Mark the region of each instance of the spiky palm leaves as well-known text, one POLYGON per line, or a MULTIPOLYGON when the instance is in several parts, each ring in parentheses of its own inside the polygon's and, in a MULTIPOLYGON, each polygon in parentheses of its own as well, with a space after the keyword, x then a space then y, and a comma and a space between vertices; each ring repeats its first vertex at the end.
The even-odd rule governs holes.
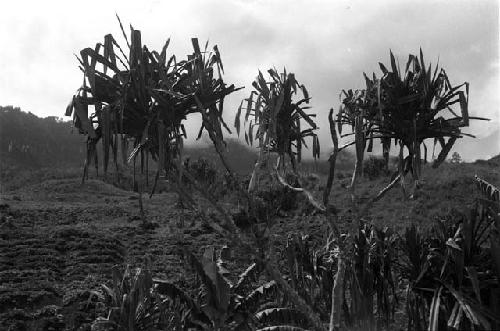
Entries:
POLYGON ((403 277, 408 277, 407 301, 406 306, 408 317, 408 329, 413 330, 437 330, 445 328, 460 329, 497 329, 500 322, 499 314, 500 275, 496 269, 495 253, 493 242, 495 234, 494 221, 498 216, 490 213, 480 202, 471 211, 470 216, 458 215, 437 223, 432 232, 425 235, 416 231, 414 227, 407 230, 403 244, 406 258, 403 258, 402 271, 403 277))
POLYGON ((353 260, 348 265, 346 276, 346 292, 349 298, 344 306, 347 322, 363 326, 366 329, 374 328, 375 322, 388 325, 392 320, 397 302, 394 274, 395 246, 395 237, 389 228, 380 229, 368 224, 359 226, 358 235, 354 237, 352 254, 353 260))
MULTIPOLYGON (((369 151, 373 139, 380 138, 388 138, 395 139, 396 144, 400 143, 409 150, 410 155, 421 158, 419 147, 425 139, 432 138, 437 140, 447 138, 461 138, 463 134, 459 128, 468 126, 470 118, 468 112, 468 83, 452 86, 444 69, 440 69, 437 64, 433 70, 431 65, 426 69, 422 52, 420 50, 420 56, 410 55, 404 73, 399 69, 395 59, 391 51, 391 70, 387 69, 383 64, 379 63, 383 75, 379 80, 375 75, 370 79, 365 74, 366 90, 344 92, 343 106, 339 112, 338 119, 339 124, 348 124, 355 127, 355 119, 359 114, 364 120, 363 127, 364 141, 368 140, 369 151), (451 107, 459 103, 460 116, 451 107), (446 118, 445 111, 449 112, 452 118, 446 118)), ((454 139, 448 143, 453 145, 454 139)), ((443 142, 443 147, 448 144, 443 142)))
POLYGON ((186 134, 182 123, 190 114, 201 113, 202 121, 199 137, 205 129, 219 151, 222 145, 222 126, 229 130, 222 120, 223 103, 224 97, 237 89, 232 85, 226 86, 221 76, 223 68, 217 45, 209 52, 207 43, 203 52, 200 48, 197 39, 192 39, 194 51, 187 59, 178 62, 175 55, 167 57, 168 40, 160 52, 149 50, 141 41, 141 32, 131 27, 130 42, 122 29, 129 51, 128 57, 111 34, 105 35, 104 44, 97 43, 95 48, 85 48, 80 53, 80 68, 84 74, 83 85, 72 99, 66 110, 67 117, 73 114, 75 126, 84 134, 88 136, 88 149, 85 173, 91 159, 95 158, 97 167, 96 143, 102 140, 104 158, 103 165, 106 173, 111 150, 116 164, 119 144, 124 160, 128 154, 127 147, 128 138, 133 138, 134 148, 127 160, 135 160, 140 153, 142 166, 147 160, 149 155, 158 160, 158 174, 169 167, 182 151, 182 141, 186 134), (94 106, 95 111, 91 112, 88 106, 94 106))
POLYGON ((289 157, 294 172, 296 172, 296 163, 301 161, 302 146, 307 146, 304 139, 310 136, 313 140, 313 157, 319 157, 320 150, 318 138, 315 131, 317 127, 313 120, 314 114, 307 114, 306 110, 311 107, 304 105, 309 103, 310 98, 304 85, 299 84, 293 73, 287 73, 285 69, 281 74, 275 69, 268 70, 271 79, 266 81, 261 71, 252 84, 254 88, 249 97, 242 102, 235 118, 235 127, 239 135, 241 124, 242 109, 245 109, 244 118, 244 125, 248 128, 245 132, 245 141, 252 145, 254 140, 258 142, 260 153, 249 186, 249 191, 253 190, 256 184, 258 173, 264 162, 264 156, 268 163, 270 153, 278 153, 278 163, 276 168, 285 167, 285 156, 289 157), (294 96, 298 95, 299 89, 303 96, 297 101, 294 96), (303 120, 309 127, 303 130, 303 120), (254 135, 255 127, 257 129, 254 135))
POLYGON ((461 128, 469 126, 469 119, 484 119, 469 116, 468 107, 469 84, 466 82, 460 85, 452 86, 445 70, 436 65, 433 69, 431 63, 427 68, 421 50, 419 56, 409 55, 404 73, 400 70, 392 53, 390 53, 391 64, 390 69, 379 63, 383 76, 379 79, 374 74, 372 78, 365 76, 366 88, 358 91, 342 91, 344 95, 337 119, 339 134, 342 134, 342 125, 350 125, 355 138, 357 165, 361 166, 364 150, 370 152, 375 139, 381 140, 385 157, 387 158, 392 138, 396 146, 400 145, 400 177, 406 171, 410 170, 418 185, 422 157, 427 161, 427 152, 426 139, 433 139, 435 145, 438 141, 441 146, 441 151, 434 163, 434 168, 443 162, 456 140, 465 136, 474 136, 462 132, 461 128), (403 165, 403 148, 408 150, 406 169, 403 165), (453 108, 458 104, 458 111, 453 108))
POLYGON ((392 320, 397 302, 395 285, 394 272, 395 248, 396 238, 389 229, 379 229, 373 226, 363 225, 358 229, 358 235, 353 238, 352 244, 347 243, 345 235, 336 239, 320 250, 313 250, 307 237, 296 236, 289 238, 285 251, 288 263, 289 275, 291 284, 306 301, 325 321, 330 315, 331 321, 331 326, 339 328, 341 324, 363 326, 366 330, 374 327, 376 321, 386 325, 392 320))
POLYGON ((321 250, 313 250, 309 237, 295 235, 288 238, 285 252, 291 285, 304 299, 313 309, 319 313, 322 319, 327 320, 330 313, 330 309, 333 285, 335 272, 334 272, 332 263, 328 261, 328 251, 323 249, 321 250))
POLYGON ((113 268, 113 277, 111 286, 101 285, 109 301, 109 312, 107 318, 98 318, 92 323, 92 331, 106 330, 127 331, 145 331, 160 327, 167 327, 166 322, 162 319, 166 304, 161 299, 153 286, 152 276, 149 268, 132 270, 127 266, 123 273, 116 267, 113 268))

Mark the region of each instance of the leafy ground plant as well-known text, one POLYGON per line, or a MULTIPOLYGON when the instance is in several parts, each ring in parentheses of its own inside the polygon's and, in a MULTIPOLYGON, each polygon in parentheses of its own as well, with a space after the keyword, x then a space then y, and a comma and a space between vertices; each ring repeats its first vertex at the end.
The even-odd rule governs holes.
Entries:
POLYGON ((166 306, 153 287, 153 281, 151 273, 148 267, 144 269, 139 268, 134 270, 127 266, 122 273, 117 266, 113 268, 113 277, 111 286, 102 285, 106 297, 108 301, 109 310, 107 318, 100 317, 95 320, 91 327, 93 331, 102 331, 106 330, 123 331, 143 331, 150 330, 161 327, 169 327, 162 319, 166 306))
POLYGON ((409 281, 407 297, 408 330, 417 330, 427 328, 431 330, 450 329, 497 329, 500 322, 498 296, 500 292, 498 266, 499 262, 496 249, 500 238, 498 234, 498 206, 479 200, 471 211, 469 216, 458 214, 439 221, 430 233, 422 234, 414 228, 407 230, 403 244, 406 256, 403 260, 403 275, 407 276, 409 281))
POLYGON ((233 281, 230 280, 230 274, 224 266, 225 263, 220 255, 216 257, 215 250, 211 248, 206 250, 202 257, 198 258, 191 253, 186 252, 186 259, 200 281, 200 293, 194 297, 187 294, 168 282, 154 279, 158 292, 180 302, 187 308, 183 314, 183 326, 190 329, 207 330, 303 330, 293 325, 307 326, 307 319, 298 311, 288 308, 281 308, 280 303, 284 300, 275 281, 264 282, 258 285, 263 269, 262 265, 253 263, 233 281))

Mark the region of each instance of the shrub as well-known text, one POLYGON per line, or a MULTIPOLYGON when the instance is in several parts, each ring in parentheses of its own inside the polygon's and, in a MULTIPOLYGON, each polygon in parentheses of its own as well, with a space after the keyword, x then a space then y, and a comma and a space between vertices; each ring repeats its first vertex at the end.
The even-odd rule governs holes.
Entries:
MULTIPOLYGON (((198 183, 208 191, 216 198, 220 198, 226 195, 237 187, 237 178, 232 177, 226 172, 218 171, 216 165, 206 158, 201 157, 192 162, 188 158, 184 163, 184 169, 189 172, 198 183)), ((189 183, 188 178, 182 178, 185 184, 189 183)))
POLYGON ((369 178, 371 180, 375 179, 387 174, 387 172, 384 159, 382 158, 373 157, 369 157, 364 163, 363 167, 364 175, 364 176, 369 178))
POLYGON ((245 208, 241 209, 236 213, 233 216, 235 223, 241 229, 247 228, 251 225, 258 223, 263 224, 267 223, 282 212, 290 212, 298 209, 299 206, 297 197, 298 193, 282 186, 271 186, 264 189, 257 190, 252 198, 252 207, 254 214, 245 208))
POLYGON ((212 163, 205 158, 201 157, 194 161, 195 162, 190 162, 190 158, 185 161, 185 169, 190 172, 197 181, 201 183, 205 183, 212 184, 217 176, 217 171, 213 163, 212 163))
POLYGON ((451 160, 450 158, 450 163, 457 164, 462 162, 462 159, 459 153, 458 152, 454 152, 452 155, 451 160))

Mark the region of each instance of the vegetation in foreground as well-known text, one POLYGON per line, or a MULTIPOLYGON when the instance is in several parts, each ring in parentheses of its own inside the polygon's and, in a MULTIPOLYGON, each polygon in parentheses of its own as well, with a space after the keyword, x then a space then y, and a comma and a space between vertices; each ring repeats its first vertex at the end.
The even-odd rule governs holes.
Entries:
MULTIPOLYGON (((223 248, 228 242, 216 234, 187 209, 179 209, 173 194, 163 193, 144 200, 148 218, 159 226, 153 230, 143 230, 138 215, 138 202, 136 193, 111 186, 99 180, 91 179, 82 188, 79 184, 80 171, 65 178, 51 179, 33 183, 29 180, 18 189, 4 193, 2 214, 1 234, 2 242, 2 307, 10 307, 1 313, 2 328, 35 329, 51 325, 58 330, 90 327, 94 319, 107 319, 115 306, 101 284, 113 289, 113 272, 122 277, 125 266, 130 265, 128 273, 133 276, 137 267, 159 281, 172 283, 200 306, 207 305, 203 280, 186 257, 189 252, 202 262, 205 250, 215 248, 215 263, 222 262, 220 270, 233 285, 238 283, 239 275, 254 262, 237 247, 223 248), (190 252, 184 251, 180 247, 189 247, 190 252)), ((452 247, 446 244, 448 237, 463 246, 462 234, 455 238, 456 230, 470 218, 470 209, 474 210, 474 197, 483 198, 469 174, 476 173, 498 185, 498 164, 493 160, 468 164, 445 164, 444 168, 433 171, 424 166, 423 173, 428 182, 424 183, 423 192, 411 201, 404 201, 398 191, 389 192, 383 201, 373 206, 357 236, 364 239, 351 248, 358 259, 361 248, 371 250, 363 242, 376 243, 390 254, 394 286, 389 286, 387 293, 391 310, 388 326, 384 326, 384 316, 378 315, 377 294, 374 294, 373 318, 384 329, 407 329, 407 291, 413 288, 424 297, 418 306, 432 301, 433 293, 419 289, 439 284, 430 272, 416 285, 411 269, 417 256, 424 265, 427 252, 436 252, 428 262, 438 266, 452 247), (408 245, 421 242, 422 252, 408 245)), ((290 284, 327 320, 331 297, 327 289, 332 285, 327 282, 336 271, 335 246, 325 236, 329 226, 324 216, 311 214, 311 208, 299 197, 291 195, 292 209, 285 207, 276 216, 271 231, 281 270, 290 284)), ((484 267, 493 266, 480 259, 475 262, 465 262, 461 287, 473 299, 477 299, 469 275, 465 267, 478 269, 481 300, 489 304, 496 296, 488 296, 495 283, 482 283, 490 273, 484 267)), ((347 208, 341 208, 349 202, 348 189, 341 187, 350 181, 346 178, 337 180, 333 188, 332 200, 338 202, 338 212, 347 215, 337 220, 341 230, 350 227, 347 208)), ((279 290, 269 297, 261 310, 280 308, 295 309, 279 290)), ((180 303, 175 310, 169 297, 155 292, 171 319, 180 311, 186 312, 190 309, 180 303)), ((385 176, 372 180, 366 178, 360 181, 358 190, 361 195, 389 179, 385 176)), ((442 280, 456 284, 456 261, 450 261, 442 280)), ((265 272, 251 282, 247 294, 270 281, 265 272)), ((304 174, 303 181, 314 193, 322 189, 315 181, 304 174)), ((448 298, 439 316, 444 320, 447 313, 453 311, 453 298, 448 298)), ((230 193, 220 198, 237 213, 237 202, 230 193)), ((441 292, 444 302, 451 294, 445 287, 441 292)), ((429 318, 427 310, 418 312, 421 317, 429 318)), ((355 310, 349 300, 348 316, 355 310)), ((374 275, 367 264, 366 276, 374 275)), ((352 264, 353 270, 359 270, 359 264, 352 264)), ((346 289, 350 292, 350 283, 346 281, 346 289)), ((191 315, 183 322, 190 323, 191 315)), ((253 324, 261 327, 272 324, 253 324)), ((372 259, 383 257, 377 254, 372 259)))

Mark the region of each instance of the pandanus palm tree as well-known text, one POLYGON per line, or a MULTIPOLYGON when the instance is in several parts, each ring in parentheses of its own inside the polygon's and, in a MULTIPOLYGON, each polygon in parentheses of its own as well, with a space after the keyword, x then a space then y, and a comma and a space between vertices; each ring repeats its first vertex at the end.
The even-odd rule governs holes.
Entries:
POLYGON ((259 154, 248 188, 249 193, 256 189, 258 177, 262 167, 269 163, 270 155, 275 152, 278 156, 275 168, 275 173, 280 183, 296 191, 304 192, 313 205, 322 208, 314 200, 310 194, 302 188, 293 187, 285 181, 284 176, 280 174, 280 169, 285 169, 286 157, 288 156, 294 174, 297 175, 297 163, 301 161, 302 150, 303 146, 307 146, 305 138, 312 137, 312 153, 314 158, 318 158, 320 153, 319 140, 315 132, 317 126, 313 119, 316 115, 306 113, 310 98, 305 86, 299 83, 293 73, 287 73, 286 68, 281 74, 275 69, 268 70, 270 80, 266 81, 261 71, 252 84, 254 88, 249 97, 241 102, 235 120, 235 127, 239 135, 241 124, 242 110, 246 100, 246 108, 244 116, 245 138, 246 142, 251 145, 258 140, 259 154), (302 96, 296 99, 300 91, 302 96))
POLYGON ((195 51, 184 60, 178 61, 175 55, 167 56, 168 39, 160 52, 149 50, 141 41, 141 31, 131 28, 129 40, 120 21, 120 26, 127 44, 128 56, 111 34, 105 35, 104 44, 97 43, 95 48, 85 48, 80 53, 80 68, 84 74, 82 86, 73 97, 66 110, 66 116, 73 115, 75 125, 81 133, 87 135, 87 157, 84 170, 84 179, 87 174, 89 162, 94 158, 97 169, 97 143, 102 140, 104 158, 103 165, 106 173, 111 150, 116 165, 119 144, 121 148, 124 160, 135 160, 137 155, 141 155, 141 169, 147 165, 148 154, 158 161, 157 180, 160 174, 171 166, 176 159, 179 163, 183 140, 187 136, 183 123, 190 114, 201 114, 202 122, 198 138, 205 130, 215 145, 218 152, 222 152, 223 146, 222 126, 231 132, 222 119, 224 97, 238 89, 233 85, 226 85, 222 78, 223 66, 217 46, 208 51, 208 42, 202 52, 196 37, 191 40, 195 51), (134 147, 129 156, 127 149, 129 139, 133 140, 134 147), (94 111, 90 112, 89 106, 94 106, 94 111))
MULTIPOLYGON (((426 67, 421 49, 419 56, 409 55, 405 70, 401 71, 392 52, 390 52, 390 71, 384 64, 378 63, 383 75, 380 79, 374 75, 370 79, 365 73, 366 88, 358 91, 343 91, 342 103, 335 122, 341 135, 343 125, 351 126, 355 139, 350 144, 356 145, 357 160, 355 174, 359 173, 365 150, 370 152, 375 139, 379 139, 383 146, 384 155, 387 159, 391 142, 394 138, 394 144, 400 146, 399 161, 399 175, 390 187, 400 180, 405 171, 411 171, 417 186, 420 176, 422 159, 427 160, 427 149, 426 140, 433 139, 435 145, 439 142, 441 150, 432 167, 438 167, 445 159, 457 139, 472 135, 462 132, 462 128, 468 126, 471 119, 486 120, 482 118, 469 116, 468 105, 469 86, 467 82, 454 86, 450 82, 446 71, 437 65, 433 68, 431 64, 426 67), (408 154, 405 168, 403 157, 405 147, 408 154)), ((351 186, 354 190, 355 175, 351 186)))

